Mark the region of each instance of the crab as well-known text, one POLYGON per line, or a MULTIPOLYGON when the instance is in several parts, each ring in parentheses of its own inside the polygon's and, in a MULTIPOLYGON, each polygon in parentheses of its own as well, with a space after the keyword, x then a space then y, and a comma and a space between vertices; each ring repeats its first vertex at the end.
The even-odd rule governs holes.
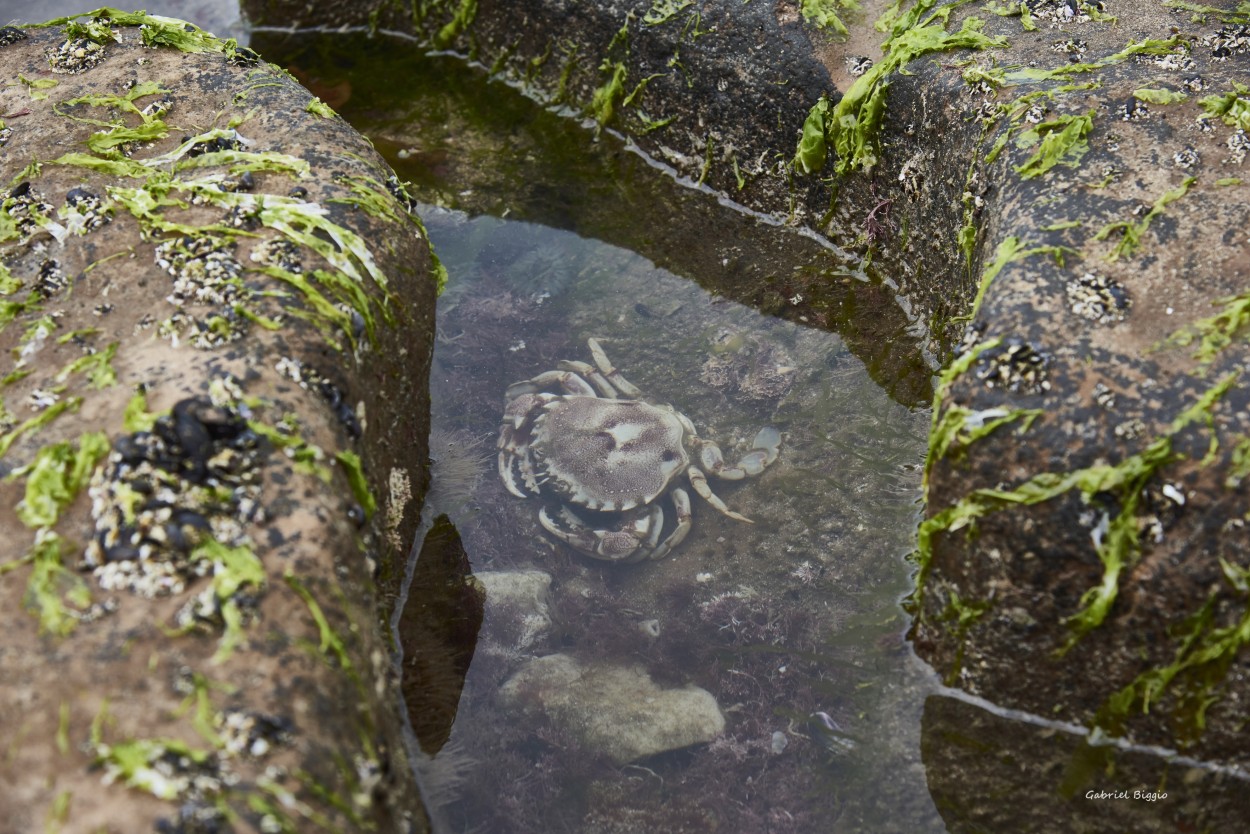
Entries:
POLYGON ((606 561, 628 563, 665 558, 692 530, 691 502, 680 476, 709 504, 730 518, 750 524, 751 520, 729 508, 710 488, 707 475, 731 482, 760 474, 777 459, 782 438, 776 428, 765 427, 755 436, 751 450, 730 467, 717 444, 699 437, 692 422, 671 405, 649 400, 614 367, 597 339, 587 340, 594 362, 560 361, 556 369, 508 386, 498 445, 498 471, 505 488, 518 498, 541 497, 547 502, 539 512, 539 522, 551 535, 589 556, 606 561), (662 539, 665 515, 661 500, 668 497, 675 515, 675 527, 662 539))

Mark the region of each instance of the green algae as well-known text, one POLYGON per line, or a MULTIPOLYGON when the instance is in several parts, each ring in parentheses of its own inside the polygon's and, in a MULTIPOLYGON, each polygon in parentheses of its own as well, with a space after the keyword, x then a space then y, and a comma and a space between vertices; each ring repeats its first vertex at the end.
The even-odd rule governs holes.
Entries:
POLYGON ((94 743, 94 764, 103 768, 115 779, 119 778, 125 786, 144 791, 162 800, 173 800, 179 797, 180 789, 176 780, 172 780, 158 769, 157 763, 171 753, 198 765, 205 765, 213 755, 211 751, 194 748, 182 741, 170 738, 154 739, 136 739, 112 744, 94 743))
POLYGON ((932 466, 952 444, 954 435, 962 424, 953 424, 943 428, 942 403, 948 395, 955 381, 959 379, 985 351, 995 348, 1002 342, 998 339, 992 339, 975 346, 970 350, 958 356, 939 373, 933 396, 932 416, 929 434, 929 444, 921 487, 927 494, 928 480, 932 466))
MULTIPOLYGON (((212 705, 209 680, 201 673, 196 672, 191 675, 190 690, 174 714, 177 718, 191 712, 191 725, 201 737, 215 748, 220 749, 224 747, 224 741, 215 728, 215 719, 217 714, 212 705)), ((232 692, 233 688, 228 687, 232 692)))
POLYGON ((67 37, 85 37, 102 44, 116 39, 110 25, 139 27, 142 43, 149 47, 169 47, 185 53, 218 52, 230 57, 236 54, 238 48, 236 39, 220 39, 183 20, 150 14, 142 11, 126 12, 110 7, 101 7, 91 11, 57 18, 36 24, 30 24, 31 28, 48 28, 65 25, 67 37), (80 22, 80 18, 89 18, 88 22, 80 22))
POLYGON ((68 702, 62 701, 59 707, 58 714, 58 725, 55 738, 55 743, 58 750, 62 755, 68 754, 70 750, 69 728, 71 707, 68 702))
POLYGON ((985 267, 969 312, 951 320, 957 322, 970 321, 976 318, 989 287, 1004 267, 1013 262, 1038 254, 1047 254, 1052 256, 1057 264, 1062 266, 1064 254, 1075 254, 1075 250, 1068 247, 1053 245, 1041 245, 1026 248, 1024 242, 1016 236, 1009 236, 998 244, 993 261, 985 267))
POLYGON ((1178 733, 1184 741, 1195 741, 1205 730, 1207 709, 1219 700, 1218 687, 1226 679, 1228 670, 1244 646, 1250 643, 1250 569, 1233 564, 1221 558, 1220 563, 1224 580, 1231 589, 1242 598, 1242 609, 1236 619, 1225 625, 1216 625, 1219 590, 1213 591, 1201 608, 1173 631, 1178 643, 1171 663, 1144 671, 1131 682, 1109 697, 1095 718, 1095 724, 1114 733, 1122 732, 1125 720, 1137 709, 1144 715, 1170 690, 1174 695, 1173 715, 1179 719, 1178 733))
POLYGON ((1141 41, 1130 41, 1125 48, 1109 55, 1091 62, 1080 62, 1064 64, 1053 68, 1028 67, 1003 71, 1001 77, 1004 83, 1017 83, 1063 79, 1076 75, 1094 72, 1121 63, 1139 55, 1165 55, 1178 48, 1189 49, 1189 43, 1180 35, 1174 35, 1166 39, 1145 39, 1141 41))
POLYGON ((1061 165, 1072 168, 1078 167, 1082 159, 1089 149, 1087 138, 1092 129, 1095 110, 1082 115, 1063 115, 1041 123, 1021 133, 1017 139, 1017 146, 1023 148, 1036 147, 1034 153, 1024 162, 1013 169, 1025 179, 1043 175, 1055 167, 1061 165))
POLYGON ((1234 81, 1232 90, 1222 94, 1208 96, 1199 100, 1199 105, 1208 118, 1218 118, 1229 126, 1250 131, 1250 87, 1234 81))
POLYGON ((338 114, 329 105, 322 101, 319 97, 313 96, 309 101, 305 107, 305 111, 328 119, 333 118, 338 114))
POLYGON ((831 29, 837 36, 844 37, 849 36, 849 31, 839 15, 844 12, 858 10, 860 6, 859 0, 799 0, 800 11, 804 19, 820 29, 831 29))
POLYGON ((1188 95, 1182 92, 1165 89, 1151 88, 1140 88, 1133 91, 1133 95, 1136 99, 1152 104, 1165 106, 1184 102, 1188 100, 1188 95))
POLYGON ((398 202, 375 178, 364 176, 344 176, 336 179, 341 184, 346 185, 351 193, 351 197, 341 198, 332 198, 326 202, 345 204, 361 209, 371 216, 398 224, 402 222, 401 217, 401 210, 397 210, 398 202))
POLYGON ((45 834, 57 834, 68 820, 72 796, 72 792, 67 789, 60 791, 55 795, 49 808, 48 815, 45 825, 45 834))
POLYGON ((24 285, 22 281, 13 275, 7 266, 2 262, 0 262, 0 296, 8 296, 20 290, 24 285))
POLYGON ((820 171, 825 165, 829 140, 828 126, 831 103, 826 96, 822 96, 810 110, 804 122, 794 158, 794 166, 806 174, 820 171))
POLYGON ((1250 2, 1240 2, 1232 9, 1219 8, 1185 0, 1163 0, 1163 6, 1170 8, 1192 12, 1194 16, 1203 19, 1195 22, 1205 22, 1205 17, 1210 16, 1224 23, 1231 23, 1250 24, 1250 2))
POLYGON ((925 55, 959 49, 979 50, 1007 46, 1006 38, 987 36, 981 33, 982 21, 974 17, 967 18, 957 32, 946 32, 945 22, 954 4, 942 7, 930 15, 923 24, 915 24, 920 12, 929 7, 931 3, 921 3, 895 22, 891 36, 883 46, 888 51, 886 56, 856 80, 834 107, 820 114, 823 123, 822 132, 837 155, 835 173, 844 174, 854 170, 870 170, 879 159, 878 138, 883 121, 890 76, 896 72, 904 73, 908 64, 925 55))
POLYGON ((30 99, 36 101, 47 100, 50 95, 47 91, 52 89, 59 85, 59 81, 55 79, 42 78, 33 80, 28 79, 24 76, 19 74, 17 82, 10 82, 5 86, 10 86, 15 83, 19 83, 26 86, 30 99))
MULTIPOLYGON (((1115 493, 1121 502, 1114 517, 1104 512, 1099 534, 1092 537, 1103 571, 1102 580, 1082 596, 1079 611, 1065 620, 1071 629, 1070 637, 1058 652, 1062 654, 1104 621, 1118 594, 1119 578, 1125 568, 1135 562, 1140 551, 1137 511, 1145 485, 1162 469, 1180 459, 1173 449, 1174 438, 1197 421, 1212 428, 1212 408, 1236 382, 1237 374, 1226 375, 1172 421, 1168 429, 1141 452, 1126 457, 1117 464, 1096 464, 1064 473, 1041 472, 1012 488, 978 488, 922 522, 917 535, 917 560, 920 566, 916 594, 919 598, 932 556, 936 535, 973 527, 980 517, 1015 507, 1042 503, 1075 492, 1087 503, 1098 493, 1115 493)), ((944 397, 952 381, 969 368, 977 355, 993 345, 992 341, 963 356, 944 373, 937 397, 944 397)), ((1208 463, 1218 443, 1212 432, 1210 452, 1200 465, 1208 463)), ((935 426, 940 420, 935 406, 935 426)))
POLYGON ((1036 31, 1038 27, 1033 19, 1030 7, 1026 2, 1000 3, 991 1, 983 4, 982 8, 991 13, 1003 17, 1020 17, 1022 28, 1026 31, 1036 31))
POLYGON ((64 382, 70 375, 85 372, 90 386, 98 390, 110 387, 117 384, 117 378, 116 373, 111 363, 116 354, 119 344, 113 341, 106 349, 84 355, 65 366, 55 377, 56 382, 64 382))
POLYGON ((955 658, 943 681, 946 686, 955 686, 962 668, 966 649, 968 632, 981 618, 993 608, 993 600, 964 601, 955 590, 951 589, 943 611, 938 616, 938 621, 953 625, 956 647, 955 658))
POLYGON ((304 602, 317 627, 319 636, 319 651, 324 655, 336 657, 341 668, 350 675, 354 675, 354 668, 344 642, 333 629, 320 606, 307 588, 292 572, 288 571, 284 576, 285 582, 304 602))
POLYGON ((52 404, 34 417, 29 418, 10 431, 0 436, 0 459, 7 453, 13 443, 25 434, 34 432, 53 421, 67 411, 76 411, 81 405, 82 397, 74 397, 52 404))
POLYGON ((298 433, 298 420, 292 415, 288 415, 279 421, 278 427, 270 426, 258 420, 249 420, 248 424, 252 431, 265 438, 283 453, 289 459, 297 472, 315 477, 324 483, 329 483, 332 477, 329 468, 324 465, 325 453, 320 447, 309 443, 298 433))
POLYGON ((476 0, 461 0, 452 17, 435 35, 433 39, 433 46, 437 49, 446 49, 454 42, 456 38, 470 27, 475 20, 478 8, 476 0))
POLYGON ((1250 437, 1243 437, 1237 440, 1233 446, 1229 468, 1224 483, 1225 487, 1229 489, 1237 489, 1250 474, 1250 437))
POLYGON ((1231 345, 1250 323, 1250 292, 1218 299, 1212 304, 1221 308, 1215 315, 1193 322, 1167 337, 1163 344, 1168 346, 1187 347, 1196 342, 1198 346, 1194 356, 1203 366, 1211 363, 1223 349, 1231 345))
POLYGON ((76 446, 68 441, 49 444, 39 449, 32 461, 9 474, 5 480, 25 479, 25 496, 17 505, 17 515, 23 523, 32 528, 49 527, 56 523, 63 509, 71 503, 89 479, 96 465, 107 453, 110 447, 107 437, 103 432, 93 432, 80 435, 76 446))
POLYGON ((377 510, 377 503, 369 487, 367 478, 364 473, 362 461, 356 453, 347 450, 337 453, 336 457, 349 481, 353 494, 358 504, 364 509, 366 518, 371 518, 377 510))
POLYGON ((26 555, 19 562, 29 562, 32 568, 23 602, 37 613, 40 633, 63 637, 73 631, 78 621, 66 604, 81 610, 87 608, 91 602, 90 590, 83 580, 64 566, 63 555, 68 548, 62 537, 42 527, 37 533, 34 543, 26 555))
POLYGON ((1148 213, 1136 221, 1119 221, 1106 224, 1094 235, 1094 240, 1104 240, 1116 233, 1120 234, 1120 238, 1110 253, 1106 256, 1106 260, 1114 262, 1123 256, 1131 256, 1141 245, 1141 240, 1154 218, 1162 214, 1168 205, 1184 196, 1195 181, 1196 177, 1188 177, 1178 186, 1166 192, 1157 199, 1148 213))
POLYGON ((220 663, 228 659, 244 638, 243 614, 236 596, 245 590, 253 595, 263 590, 266 584, 266 574, 263 564, 249 546, 230 547, 210 538, 196 547, 191 554, 192 562, 207 562, 212 568, 211 590, 218 604, 223 623, 223 633, 211 662, 220 663))
POLYGON ((600 69, 609 73, 608 79, 593 92, 591 102, 589 107, 590 113, 598 124, 605 125, 612 119, 618 106, 625 97, 624 85, 627 74, 627 70, 623 61, 609 62, 605 60, 600 69))
POLYGON ((975 442, 993 433, 1000 428, 1017 422, 1016 435, 1027 433, 1034 421, 1045 412, 1041 409, 1012 409, 997 407, 978 411, 955 405, 944 410, 933 426, 928 454, 926 458, 924 480, 926 484, 932 468, 937 462, 951 454, 965 449, 975 442))
POLYGON ((693 0, 652 0, 650 8, 643 15, 642 21, 645 25, 657 26, 672 20, 677 14, 693 5, 693 0))

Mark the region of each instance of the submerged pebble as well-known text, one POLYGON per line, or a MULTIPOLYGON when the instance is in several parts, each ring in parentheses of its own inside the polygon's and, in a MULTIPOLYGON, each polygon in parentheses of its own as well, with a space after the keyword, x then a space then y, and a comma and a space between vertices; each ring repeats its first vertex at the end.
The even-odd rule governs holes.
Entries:
POLYGON ((725 720, 713 695, 695 685, 662 690, 641 666, 616 666, 608 663, 584 664, 567 654, 555 654, 526 662, 498 691, 506 709, 540 714, 581 742, 589 752, 605 756, 621 765, 656 754, 712 741, 724 731, 725 720))

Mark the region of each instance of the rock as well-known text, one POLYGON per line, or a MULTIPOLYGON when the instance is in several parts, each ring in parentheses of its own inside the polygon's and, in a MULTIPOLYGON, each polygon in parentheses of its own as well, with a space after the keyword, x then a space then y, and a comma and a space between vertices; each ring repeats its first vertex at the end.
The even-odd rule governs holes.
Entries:
POLYGON ((552 577, 543 571, 535 570, 514 571, 489 571, 476 573, 475 577, 482 584, 486 594, 486 621, 484 635, 495 647, 510 653, 525 652, 541 640, 552 626, 549 610, 549 594, 552 577))
POLYGON ((425 397, 437 276, 419 221, 369 142, 284 73, 252 52, 170 18, 106 10, 98 18, 0 31, 0 77, 25 80, 0 90, 0 377, 4 377, 0 418, 0 606, 7 617, 0 641, 0 738, 10 740, 0 770, 0 818, 6 831, 301 830, 313 823, 345 831, 426 831, 404 739, 395 675, 381 631, 419 515, 428 415, 425 397))
POLYGON ((1236 771, 1204 766, 1183 757, 1159 757, 1152 751, 1106 743, 1094 745, 1073 728, 1018 721, 957 697, 933 694, 925 700, 920 744, 929 790, 949 832, 996 832, 1027 831, 1033 834, 1122 834, 1173 834, 1178 830, 1228 832, 1244 830, 1247 810, 1244 777, 1236 771))
POLYGON ((641 667, 604 664, 584 665, 569 655, 557 654, 531 660, 500 687, 500 699, 506 708, 541 714, 580 741, 589 750, 623 764, 661 753, 714 740, 723 730, 726 723, 712 694, 694 685, 662 690, 641 667))

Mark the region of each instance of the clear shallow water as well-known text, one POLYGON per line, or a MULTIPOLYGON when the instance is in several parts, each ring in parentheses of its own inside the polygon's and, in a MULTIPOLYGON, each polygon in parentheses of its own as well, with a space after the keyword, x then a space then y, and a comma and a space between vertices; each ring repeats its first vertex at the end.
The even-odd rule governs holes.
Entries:
POLYGON ((432 382, 434 468, 431 513, 446 515, 457 529, 474 571, 537 569, 552 575, 551 630, 518 651, 518 625, 494 616, 489 600, 448 739, 424 767, 441 831, 550 831, 917 832, 945 830, 928 798, 919 757, 919 711, 932 682, 902 641, 906 621, 897 601, 908 589, 907 554, 918 517, 917 495, 927 416, 891 401, 836 335, 782 321, 717 297, 626 250, 533 224, 431 209, 425 222, 452 279, 441 304, 432 382), (537 525, 538 500, 520 501, 503 490, 492 455, 506 387, 570 359, 590 360, 585 341, 599 337, 618 368, 648 395, 676 406, 734 459, 763 424, 778 427, 784 438, 779 461, 758 478, 712 486, 730 506, 755 520, 751 526, 724 517, 694 495, 694 531, 669 559, 629 566, 600 564, 555 541, 537 525), (498 686, 530 657, 559 652, 608 664, 640 664, 664 686, 695 684, 712 693, 728 719, 724 736, 713 742, 619 767, 585 749, 555 722, 527 718, 501 704, 498 686), (831 716, 855 745, 851 752, 831 753, 809 717, 818 711, 831 716), (660 636, 649 636, 640 625, 655 620, 660 636))
POLYGON ((428 755, 419 772, 438 832, 721 832, 926 834, 945 830, 929 795, 920 752, 923 701, 937 684, 909 651, 900 600, 908 590, 931 388, 922 331, 887 287, 853 260, 794 230, 731 210, 713 195, 678 185, 611 138, 554 114, 449 57, 419 58, 411 46, 372 39, 257 32, 251 45, 280 60, 369 137, 427 208, 422 215, 451 280, 439 303, 437 343, 431 373, 433 475, 426 517, 440 520, 419 550, 403 615, 405 689, 415 734, 428 755), (590 361, 587 338, 598 337, 621 372, 649 396, 676 406, 733 461, 765 424, 783 432, 780 458, 762 477, 713 487, 729 506, 755 520, 749 525, 724 517, 692 493, 694 530, 670 558, 636 565, 604 565, 552 539, 538 524, 539 502, 510 496, 495 471, 495 444, 508 385, 554 368, 560 359, 590 361), (620 766, 588 749, 567 726, 508 707, 499 687, 531 659, 554 653, 608 666, 641 666, 660 687, 699 686, 716 698, 726 730, 715 740, 620 766), (482 598, 469 574, 534 569, 550 575, 549 628, 537 630, 482 598), (813 723, 814 713, 826 714, 849 740, 841 752, 813 723))

